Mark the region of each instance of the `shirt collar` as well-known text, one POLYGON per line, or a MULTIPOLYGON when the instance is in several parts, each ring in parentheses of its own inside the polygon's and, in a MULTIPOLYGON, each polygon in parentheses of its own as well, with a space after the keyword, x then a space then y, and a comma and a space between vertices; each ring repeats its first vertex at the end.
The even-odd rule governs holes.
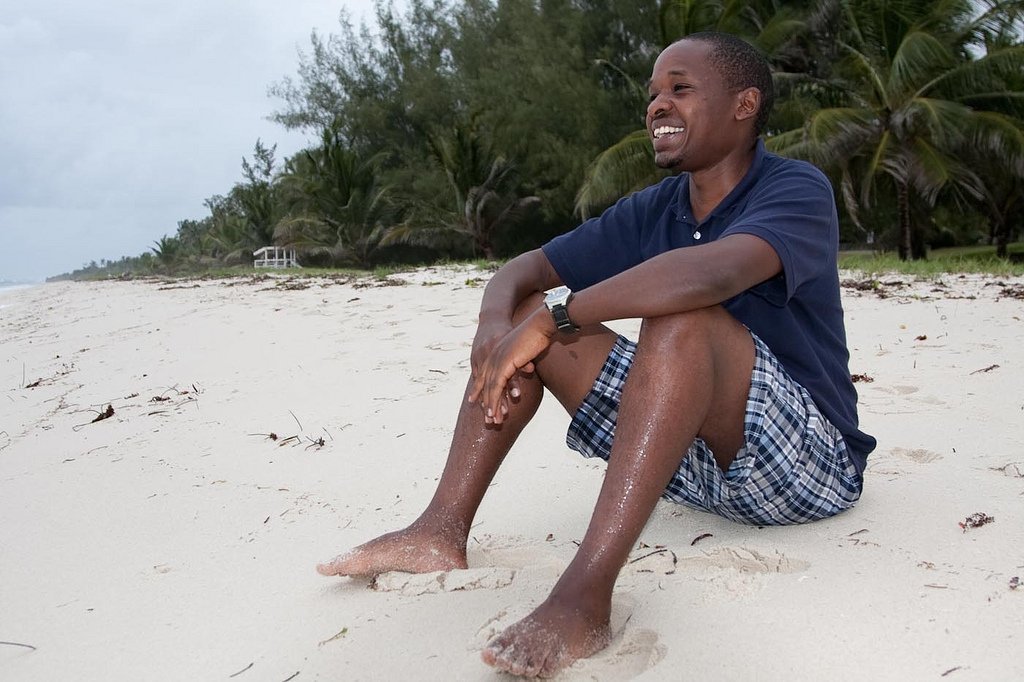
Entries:
MULTIPOLYGON (((766 154, 763 138, 758 137, 755 147, 755 154, 749 169, 741 180, 709 214, 702 222, 707 222, 730 211, 737 202, 759 178, 766 154)), ((689 190, 689 173, 680 174, 680 186, 675 207, 676 219, 692 224, 696 223, 691 213, 689 190)))

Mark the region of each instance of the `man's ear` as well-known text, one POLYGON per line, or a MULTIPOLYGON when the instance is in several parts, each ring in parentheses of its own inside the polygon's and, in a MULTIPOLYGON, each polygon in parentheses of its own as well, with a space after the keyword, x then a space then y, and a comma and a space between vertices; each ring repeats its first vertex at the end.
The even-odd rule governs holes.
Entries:
POLYGON ((755 87, 749 87, 737 93, 736 106, 736 114, 737 120, 744 120, 755 117, 759 113, 761 102, 761 93, 759 89, 755 87))

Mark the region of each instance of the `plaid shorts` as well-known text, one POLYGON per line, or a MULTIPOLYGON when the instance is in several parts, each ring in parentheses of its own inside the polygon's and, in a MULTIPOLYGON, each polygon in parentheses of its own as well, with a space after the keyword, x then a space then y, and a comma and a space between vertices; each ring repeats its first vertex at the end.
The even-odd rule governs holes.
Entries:
MULTIPOLYGON (((755 345, 755 361, 745 413, 745 444, 727 470, 723 473, 706 443, 699 437, 692 443, 663 494, 662 498, 710 512, 738 522, 759 525, 782 525, 802 523, 831 516, 851 507, 861 494, 862 480, 848 455, 847 445, 840 432, 820 413, 806 390, 791 378, 762 340, 751 332, 755 345)), ((570 422, 566 445, 585 456, 609 459, 623 386, 635 354, 636 344, 620 335, 593 387, 570 422)))

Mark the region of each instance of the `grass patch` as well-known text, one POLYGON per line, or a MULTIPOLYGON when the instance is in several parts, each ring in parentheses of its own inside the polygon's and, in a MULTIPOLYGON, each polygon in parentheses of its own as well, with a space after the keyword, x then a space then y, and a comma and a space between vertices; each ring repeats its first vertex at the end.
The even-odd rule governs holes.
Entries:
POLYGON ((930 252, 927 260, 915 261, 902 261, 893 253, 880 253, 861 251, 840 252, 838 265, 841 269, 858 271, 870 275, 893 273, 924 278, 932 278, 946 274, 972 273, 1006 277, 1013 276, 1024 276, 1024 243, 1016 243, 1009 246, 1010 259, 996 259, 994 246, 977 246, 937 249, 930 252))

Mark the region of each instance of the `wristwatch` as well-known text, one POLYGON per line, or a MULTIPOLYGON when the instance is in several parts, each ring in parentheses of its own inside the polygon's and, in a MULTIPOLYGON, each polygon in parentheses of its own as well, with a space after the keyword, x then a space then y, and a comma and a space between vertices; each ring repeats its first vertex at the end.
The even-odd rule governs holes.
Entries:
POLYGON ((547 291, 544 303, 552 315, 558 331, 565 333, 574 333, 579 331, 579 327, 572 322, 568 313, 567 306, 573 297, 573 293, 568 287, 562 286, 557 288, 547 291))

